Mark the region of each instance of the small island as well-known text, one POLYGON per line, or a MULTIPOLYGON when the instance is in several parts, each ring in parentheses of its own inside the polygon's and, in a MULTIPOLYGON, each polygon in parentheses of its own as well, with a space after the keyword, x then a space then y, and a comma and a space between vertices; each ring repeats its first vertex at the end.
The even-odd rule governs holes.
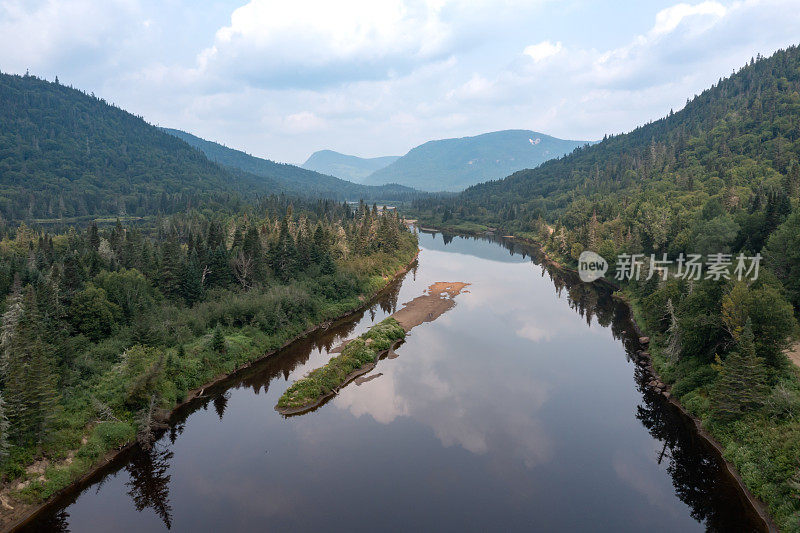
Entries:
POLYGON ((285 416, 303 413, 316 408, 350 382, 372 370, 382 355, 390 351, 405 338, 407 333, 415 326, 434 320, 455 306, 454 298, 469 284, 461 282, 437 282, 428 287, 424 294, 405 304, 402 309, 372 327, 358 338, 347 341, 329 352, 341 354, 334 357, 324 366, 314 370, 290 386, 280 398, 274 409, 285 416))
POLYGON ((406 332, 394 317, 388 317, 357 338, 347 343, 342 349, 340 355, 334 357, 324 366, 313 371, 289 387, 279 400, 275 410, 286 415, 299 413, 315 407, 332 395, 349 382, 372 369, 380 356, 405 338, 406 332))

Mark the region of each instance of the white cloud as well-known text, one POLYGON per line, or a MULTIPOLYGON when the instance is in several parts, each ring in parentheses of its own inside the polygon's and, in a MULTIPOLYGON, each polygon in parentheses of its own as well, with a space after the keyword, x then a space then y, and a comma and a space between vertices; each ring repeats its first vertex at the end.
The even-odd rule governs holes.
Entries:
POLYGON ((523 53, 531 58, 536 62, 540 62, 557 54, 562 51, 563 47, 561 42, 557 42, 554 44, 549 41, 544 41, 537 44, 528 46, 524 49, 523 53))
POLYGON ((115 51, 119 45, 137 31, 144 28, 141 24, 134 28, 129 27, 130 20, 138 17, 138 6, 135 0, 110 0, 99 3, 89 0, 49 0, 34 2, 27 0, 2 0, 0 4, 0 68, 7 72, 23 72, 28 68, 34 73, 48 72, 57 69, 65 73, 94 68, 113 66, 115 51))
POLYGON ((252 0, 232 13, 230 23, 217 31, 213 45, 200 53, 198 57, 199 68, 240 77, 255 85, 314 86, 360 79, 388 78, 396 68, 406 72, 410 66, 443 53, 451 36, 451 29, 439 18, 444 2, 412 0, 348 0, 337 2, 313 0, 296 0, 292 2, 276 2, 269 0, 252 0))
POLYGON ((651 31, 652 35, 661 35, 669 33, 673 31, 680 25, 682 21, 688 17, 699 17, 706 16, 715 21, 724 16, 727 11, 726 7, 718 2, 707 1, 696 5, 692 5, 683 3, 664 9, 657 14, 655 24, 651 31))

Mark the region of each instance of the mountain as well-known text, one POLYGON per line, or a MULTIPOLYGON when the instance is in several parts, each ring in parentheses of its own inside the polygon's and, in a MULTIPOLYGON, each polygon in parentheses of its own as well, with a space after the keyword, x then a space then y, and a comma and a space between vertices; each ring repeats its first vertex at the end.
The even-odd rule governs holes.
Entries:
POLYGON ((387 201, 394 202, 408 200, 420 195, 411 188, 399 185, 371 186, 357 184, 332 176, 288 164, 280 163, 250 155, 244 152, 201 138, 180 130, 164 128, 164 131, 179 138, 204 153, 209 159, 229 168, 237 169, 253 175, 267 178, 275 181, 288 190, 295 193, 341 200, 356 200, 363 199, 370 202, 387 201))
POLYGON ((374 184, 396 183, 428 191, 458 191, 477 183, 504 177, 515 171, 527 168, 533 168, 550 159, 559 157, 588 142, 563 140, 529 130, 506 130, 468 137, 430 141, 416 147, 390 165, 373 173, 364 179, 363 183, 374 184))
POLYGON ((689 232, 688 226, 724 212, 737 220, 740 230, 737 238, 752 251, 759 250, 769 229, 754 227, 748 216, 763 211, 771 200, 773 208, 785 211, 791 197, 796 199, 800 182, 800 138, 797 134, 800 114, 800 52, 794 47, 750 64, 692 99, 683 109, 628 133, 607 137, 600 143, 580 149, 563 158, 551 160, 534 169, 521 171, 501 180, 472 186, 451 200, 441 201, 467 220, 520 228, 540 216, 575 228, 585 224, 596 214, 600 222, 620 218, 622 225, 651 245, 674 242, 673 248, 691 245, 699 234, 689 232), (660 223, 653 213, 666 208, 673 212, 661 217, 670 224, 660 223))
POLYGON ((362 182, 364 178, 376 171, 385 167, 397 160, 400 156, 387 156, 371 158, 364 158, 343 154, 330 150, 320 150, 312 154, 301 166, 302 168, 334 176, 358 183, 362 182))
POLYGON ((283 192, 283 187, 274 180, 224 169, 184 142, 147 123, 143 119, 78 90, 31 76, 0 74, 0 219, 68 218, 95 215, 138 215, 177 210, 219 193, 283 192))

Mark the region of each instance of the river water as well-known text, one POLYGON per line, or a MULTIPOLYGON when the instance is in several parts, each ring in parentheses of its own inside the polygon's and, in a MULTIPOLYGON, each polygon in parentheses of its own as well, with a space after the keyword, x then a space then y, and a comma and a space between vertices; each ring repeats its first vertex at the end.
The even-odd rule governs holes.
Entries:
POLYGON ((375 530, 694 531, 752 531, 759 527, 720 461, 671 404, 644 388, 629 352, 636 348, 627 313, 601 288, 586 286, 568 274, 545 270, 527 248, 505 241, 421 233, 419 265, 364 311, 240 373, 176 415, 174 424, 148 453, 134 449, 36 519, 28 528, 51 531, 242 531, 375 530), (393 357, 381 360, 365 382, 351 384, 330 401, 308 414, 285 418, 273 411, 278 398, 293 381, 328 361, 328 348, 364 331, 437 281, 463 281, 471 284, 448 313, 414 329, 393 357))

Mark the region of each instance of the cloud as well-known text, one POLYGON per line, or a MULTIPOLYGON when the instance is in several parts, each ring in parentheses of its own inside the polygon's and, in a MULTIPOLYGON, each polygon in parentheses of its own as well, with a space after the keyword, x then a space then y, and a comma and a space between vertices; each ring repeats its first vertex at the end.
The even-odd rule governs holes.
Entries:
POLYGON ((451 35, 451 28, 441 20, 440 15, 444 2, 411 0, 388 0, 380 2, 369 0, 348 0, 337 2, 310 0, 298 0, 291 2, 276 2, 269 0, 252 0, 232 13, 230 23, 217 31, 213 45, 199 53, 198 62, 201 69, 229 76, 233 75, 257 86, 292 87, 320 86, 363 79, 382 79, 407 71, 420 61, 439 57, 446 52, 451 35))
POLYGON ((544 41, 534 45, 527 46, 524 50, 523 53, 531 58, 536 62, 540 62, 557 54, 562 51, 563 47, 561 42, 557 42, 554 44, 549 41, 544 41))
POLYGON ((133 0, 110 0, 99 3, 88 0, 43 1, 17 0, 5 0, 0 2, 0 67, 6 72, 23 72, 28 68, 34 73, 48 72, 57 69, 65 73, 92 69, 113 67, 115 61, 125 61, 114 54, 121 41, 125 41, 134 33, 147 30, 143 25, 133 29, 128 22, 138 16, 137 3, 133 0))
POLYGON ((692 5, 683 3, 664 9, 657 14, 655 25, 651 30, 651 34, 656 35, 661 35, 669 33, 673 31, 680 25, 682 21, 688 17, 709 16, 714 22, 726 14, 727 10, 723 5, 718 2, 707 1, 696 5, 692 5))

